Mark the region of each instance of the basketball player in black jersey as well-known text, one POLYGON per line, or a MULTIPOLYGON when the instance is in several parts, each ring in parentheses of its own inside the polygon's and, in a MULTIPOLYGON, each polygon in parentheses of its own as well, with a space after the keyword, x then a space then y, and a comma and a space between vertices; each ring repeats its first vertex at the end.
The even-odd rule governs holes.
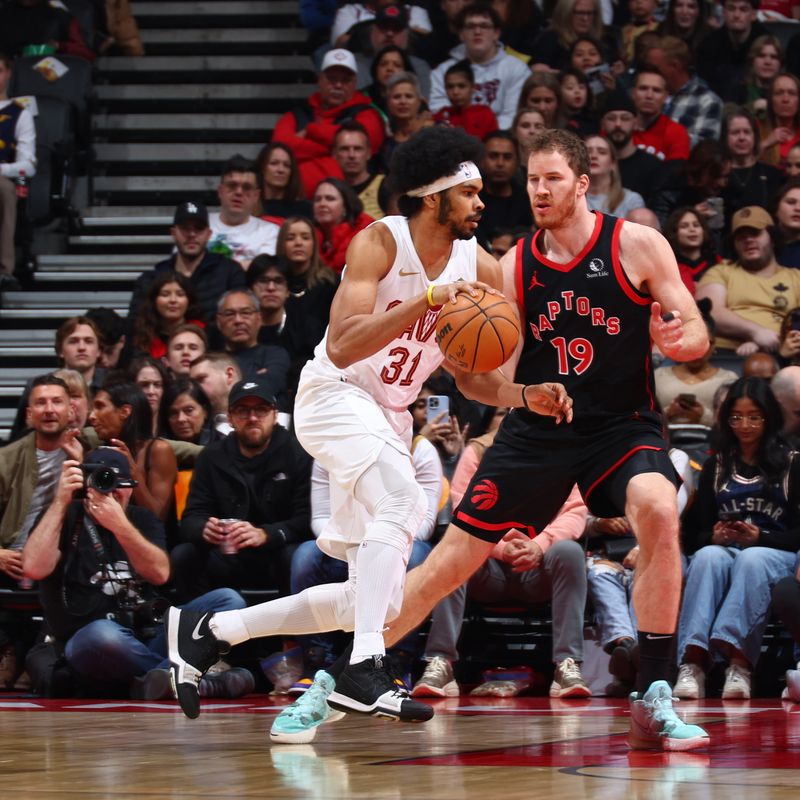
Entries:
POLYGON ((387 642, 393 642, 423 620, 435 603, 469 578, 507 531, 516 528, 532 536, 550 522, 576 482, 593 514, 606 517, 627 516, 641 546, 634 593, 641 659, 639 692, 631 696, 631 747, 686 751, 709 744, 705 731, 678 718, 672 709, 671 689, 665 680, 672 655, 681 592, 676 477, 660 432, 650 360, 651 340, 671 359, 687 362, 704 354, 709 346, 707 331, 693 300, 681 282, 675 258, 665 239, 653 229, 588 210, 589 163, 584 144, 571 133, 551 129, 539 135, 529 158, 528 190, 538 231, 520 241, 501 261, 504 293, 519 309, 524 337, 515 355, 501 370, 487 375, 457 374, 459 388, 470 397, 493 406, 519 406, 527 385, 553 379, 564 383, 573 405, 562 421, 515 407, 508 415, 453 516, 453 524, 425 562, 408 576, 401 616, 391 624, 387 642), (486 496, 494 494, 498 500, 487 508, 486 496))

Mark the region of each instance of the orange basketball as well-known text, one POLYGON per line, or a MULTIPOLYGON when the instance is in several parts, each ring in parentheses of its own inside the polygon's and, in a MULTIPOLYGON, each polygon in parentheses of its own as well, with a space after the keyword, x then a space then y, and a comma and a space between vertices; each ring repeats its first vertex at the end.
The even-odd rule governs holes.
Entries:
POLYGON ((505 299, 478 289, 475 296, 465 293, 458 293, 455 303, 447 302, 440 313, 436 325, 436 341, 446 359, 461 370, 476 373, 488 372, 502 365, 513 353, 519 338, 519 330, 514 309, 505 299))

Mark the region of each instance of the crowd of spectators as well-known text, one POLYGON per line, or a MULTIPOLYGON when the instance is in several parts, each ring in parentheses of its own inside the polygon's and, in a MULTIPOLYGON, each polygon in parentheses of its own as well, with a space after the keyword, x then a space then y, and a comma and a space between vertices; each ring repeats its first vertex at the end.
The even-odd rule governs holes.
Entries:
MULTIPOLYGON (((370 0, 350 4, 302 3, 317 68, 317 92, 280 118, 255 162, 233 152, 220 172, 217 212, 189 196, 174 211, 171 254, 136 279, 126 320, 105 311, 66 320, 55 333, 55 353, 63 369, 32 380, 21 399, 12 442, 0 451, 0 583, 6 588, 38 580, 47 630, 25 659, 22 634, 12 623, 0 629, 0 678, 11 684, 26 667, 37 692, 112 691, 153 700, 166 694, 163 638, 154 622, 160 598, 201 608, 239 608, 247 591, 291 592, 347 576, 314 543, 332 510, 326 475, 299 448, 290 423, 299 372, 321 342, 352 236, 386 214, 398 213, 391 172, 393 150, 425 126, 459 126, 483 141, 483 213, 476 236, 498 258, 532 227, 526 171, 529 142, 544 127, 566 127, 585 139, 590 159, 589 207, 662 229, 713 336, 709 353, 689 364, 662 363, 656 373, 656 394, 672 433, 699 426, 706 437, 690 458, 676 446, 672 460, 684 478, 686 593, 681 616, 678 695, 700 697, 714 659, 728 663, 723 697, 749 697, 773 585, 791 579, 798 567, 796 437, 800 421, 800 99, 800 84, 780 42, 759 18, 793 17, 792 3, 770 0, 766 17, 753 0, 606 3, 600 0, 470 3, 459 0, 403 4, 370 0), (98 484, 105 467, 116 477, 108 490, 98 484)), ((630 686, 637 662, 628 603, 636 559, 626 520, 591 519, 577 492, 550 527, 532 536, 511 530, 481 572, 435 610, 416 693, 453 694, 459 690, 453 670, 466 600, 553 603, 553 697, 585 697, 583 623, 588 594, 618 689, 630 686)), ((505 413, 465 401, 445 372, 429 380, 414 406, 414 464, 430 503, 409 567, 424 559, 505 413), (448 414, 431 414, 429 398, 448 397, 448 414)), ((11 274, 4 197, 13 208, 20 162, 31 159, 28 114, 5 95, 13 57, 40 40, 18 26, 24 40, 0 39, 0 106, 12 108, 0 137, 14 145, 0 150, 0 273, 11 274)), ((253 689, 245 671, 223 663, 200 691, 229 698, 253 689)), ((337 637, 301 638, 306 679, 336 656, 337 637)), ((76 53, 80 30, 56 14, 44 42, 59 52, 76 53)), ((413 636, 394 649, 403 674, 421 671, 422 644, 413 636)), ((37 2, 18 0, 3 12, 33 20, 37 2)), ((89 59, 109 43, 82 43, 89 59)), ((483 693, 514 693, 513 683, 483 693)))

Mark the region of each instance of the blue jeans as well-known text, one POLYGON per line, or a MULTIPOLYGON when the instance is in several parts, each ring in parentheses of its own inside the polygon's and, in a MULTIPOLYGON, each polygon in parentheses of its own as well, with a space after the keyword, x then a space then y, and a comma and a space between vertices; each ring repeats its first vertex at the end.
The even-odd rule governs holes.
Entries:
MULTIPOLYGON (((139 640, 132 630, 112 620, 100 619, 85 625, 68 640, 65 647, 65 657, 72 668, 82 676, 106 683, 127 683, 134 677, 143 675, 152 669, 169 667, 164 627, 159 625, 156 635, 146 641, 139 640)), ((235 610, 245 608, 247 603, 238 593, 230 589, 217 589, 199 597, 186 604, 181 608, 198 612, 235 610)))
POLYGON ((637 625, 632 603, 633 571, 625 568, 620 564, 615 568, 606 562, 593 562, 587 568, 588 593, 594 605, 599 638, 604 649, 617 640, 624 638, 637 639, 637 625))
MULTIPOLYGON (((347 562, 330 557, 321 551, 315 541, 305 541, 298 546, 292 557, 290 587, 291 594, 296 594, 312 586, 348 581, 348 567, 347 562)), ((329 665, 335 658, 336 634, 312 634, 296 637, 303 648, 320 647, 325 653, 324 662, 329 665)), ((419 566, 432 550, 430 543, 414 539, 407 566, 407 571, 419 566)), ((418 635, 415 630, 392 648, 416 655, 421 648, 418 644, 418 635)))
POLYGON ((772 587, 782 578, 791 575, 796 559, 796 553, 756 546, 742 550, 709 544, 694 555, 689 564, 680 616, 678 644, 679 663, 684 663, 686 647, 692 645, 711 653, 715 642, 726 643, 741 652, 751 666, 755 666, 759 656, 762 636, 769 617, 772 587))

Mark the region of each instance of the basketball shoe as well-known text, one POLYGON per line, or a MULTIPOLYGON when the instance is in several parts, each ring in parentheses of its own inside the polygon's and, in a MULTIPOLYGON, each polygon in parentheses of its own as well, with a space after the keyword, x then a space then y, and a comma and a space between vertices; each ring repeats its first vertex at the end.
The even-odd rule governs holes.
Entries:
POLYGON ((785 700, 789 700, 795 703, 800 703, 800 669, 787 670, 785 675, 787 687, 782 692, 781 698, 785 700))
POLYGON ((315 675, 312 684, 298 699, 282 711, 273 722, 270 732, 270 740, 276 743, 307 744, 313 740, 320 725, 339 720, 344 717, 344 713, 330 708, 326 700, 335 687, 335 680, 326 670, 319 670, 315 675))
POLYGON ((460 688, 454 677, 452 666, 448 660, 439 656, 434 656, 429 659, 422 675, 413 688, 411 693, 412 697, 428 696, 433 697, 444 697, 459 696, 460 688))
POLYGON ((332 708, 346 712, 357 712, 405 722, 421 722, 432 719, 434 712, 431 707, 411 699, 407 690, 398 686, 383 664, 384 656, 376 655, 356 664, 349 664, 344 670, 336 683, 336 687, 328 698, 328 703, 332 708))
POLYGON ((630 706, 631 724, 628 740, 629 746, 634 749, 650 749, 670 751, 681 751, 690 750, 709 745, 709 736, 701 727, 685 723, 674 711, 672 693, 667 681, 655 681, 643 695, 634 692, 630 696, 630 706))
POLYGON ((200 712, 199 695, 199 684, 204 673, 219 660, 220 655, 228 651, 230 647, 228 643, 218 640, 211 631, 209 625, 213 612, 202 613, 171 607, 164 621, 170 664, 170 673, 173 692, 184 714, 191 719, 197 718, 200 712))

